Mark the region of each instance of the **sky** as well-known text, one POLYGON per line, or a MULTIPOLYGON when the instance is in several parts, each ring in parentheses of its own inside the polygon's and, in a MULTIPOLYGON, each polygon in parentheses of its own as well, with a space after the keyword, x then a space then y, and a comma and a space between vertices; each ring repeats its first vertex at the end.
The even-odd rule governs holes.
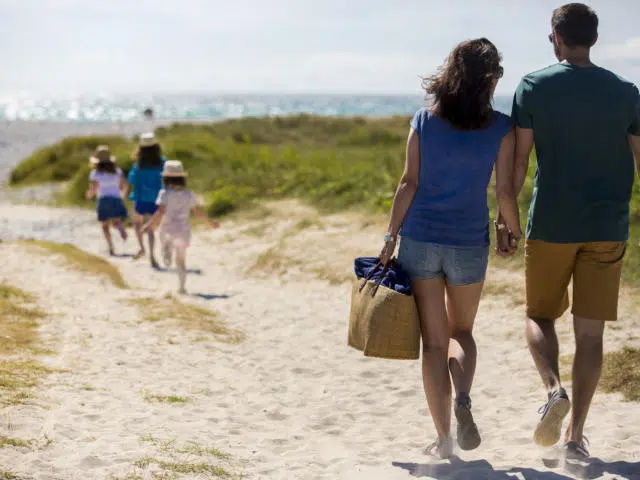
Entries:
MULTIPOLYGON (((536 0, 221 0, 0 0, 0 95, 26 91, 43 94, 64 93, 206 93, 310 93, 411 94, 420 91, 420 76, 434 72, 458 41, 485 36, 494 42, 503 55, 505 73, 496 94, 511 94, 522 75, 556 62, 549 40, 551 11, 562 1, 536 0)), ((599 41, 593 51, 593 60, 640 85, 640 0, 595 0, 585 2, 594 8, 600 17, 599 41)))

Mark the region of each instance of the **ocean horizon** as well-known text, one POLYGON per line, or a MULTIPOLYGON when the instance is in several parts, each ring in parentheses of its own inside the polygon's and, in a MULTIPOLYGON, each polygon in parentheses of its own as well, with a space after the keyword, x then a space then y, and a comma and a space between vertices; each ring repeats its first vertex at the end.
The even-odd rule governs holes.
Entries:
MULTIPOLYGON (((151 107, 156 121, 211 121, 252 116, 282 116, 300 114, 331 116, 356 116, 375 117, 412 114, 425 103, 425 95, 396 95, 308 94, 226 94, 222 95, 208 94, 112 95, 40 96, 24 94, 0 97, 0 120, 7 121, 67 122, 76 123, 114 123, 145 121, 144 110, 151 107)), ((501 95, 494 98, 494 109, 510 114, 511 96, 501 95)))

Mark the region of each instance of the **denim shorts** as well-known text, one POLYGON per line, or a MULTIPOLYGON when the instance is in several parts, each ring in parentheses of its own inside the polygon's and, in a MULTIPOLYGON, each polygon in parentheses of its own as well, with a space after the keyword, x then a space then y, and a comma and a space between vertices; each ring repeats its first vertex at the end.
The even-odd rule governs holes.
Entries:
POLYGON ((136 201, 134 205, 135 212, 139 215, 152 215, 156 213, 158 207, 155 202, 150 202, 136 201))
POLYGON ((102 222, 113 219, 126 218, 128 214, 125 204, 121 198, 113 197, 103 197, 98 199, 97 206, 97 213, 98 221, 102 222))
POLYGON ((401 239, 398 257, 399 264, 412 278, 421 279, 430 279, 443 277, 450 286, 462 286, 482 282, 485 278, 488 263, 489 251, 489 246, 446 246, 435 244, 415 241, 405 237, 401 239))

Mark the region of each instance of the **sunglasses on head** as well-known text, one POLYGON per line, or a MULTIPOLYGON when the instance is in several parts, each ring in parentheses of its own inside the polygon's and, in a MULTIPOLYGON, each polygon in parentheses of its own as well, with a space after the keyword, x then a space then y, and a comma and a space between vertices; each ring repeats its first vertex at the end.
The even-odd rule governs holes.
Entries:
POLYGON ((504 71, 503 67, 501 66, 499 66, 497 71, 496 73, 496 77, 499 79, 503 77, 504 71))
POLYGON ((552 33, 551 32, 548 36, 549 42, 552 43, 554 42, 554 34, 552 33))

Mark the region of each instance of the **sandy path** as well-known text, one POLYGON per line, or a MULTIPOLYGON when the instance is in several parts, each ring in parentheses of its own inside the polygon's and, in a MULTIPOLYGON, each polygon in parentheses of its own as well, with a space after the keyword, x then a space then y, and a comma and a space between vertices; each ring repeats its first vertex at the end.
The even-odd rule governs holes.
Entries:
MULTIPOLYGON (((125 291, 56 266, 55 262, 24 253, 25 248, 5 243, 0 246, 1 280, 6 280, 38 295, 53 315, 41 331, 60 353, 48 359, 48 365, 65 371, 48 376, 39 391, 48 407, 6 407, 0 434, 23 438, 51 438, 52 444, 37 450, 0 448, 0 466, 41 479, 81 479, 124 478, 134 472, 149 479, 153 470, 133 468, 134 460, 157 453, 157 448, 140 439, 146 435, 216 447, 234 456, 229 468, 249 478, 272 479, 542 478, 549 479, 574 478, 568 471, 549 462, 556 454, 536 448, 530 438, 543 397, 522 336, 522 305, 510 306, 505 296, 490 296, 482 303, 478 321, 479 366, 473 394, 476 415, 485 443, 476 452, 464 452, 452 463, 432 461, 419 452, 434 435, 422 391, 418 363, 365 359, 344 345, 348 306, 348 285, 332 285, 299 271, 294 261, 285 279, 261 271, 248 276, 245 271, 264 252, 282 243, 283 233, 295 226, 299 213, 286 212, 270 229, 254 219, 261 235, 247 234, 247 224, 228 223, 220 231, 199 233, 190 252, 190 267, 202 270, 188 279, 189 301, 216 310, 232 327, 242 329, 248 337, 243 344, 233 345, 202 339, 176 328, 139 322, 139 311, 122 303, 123 298, 160 296, 177 288, 173 272, 157 272, 125 257, 113 260, 135 290, 125 291), (149 403, 145 394, 185 396, 189 402, 175 405, 149 403)), ((637 404, 621 402, 618 396, 598 394, 587 431, 596 460, 580 471, 589 478, 640 478, 640 433, 637 404)), ((104 246, 91 212, 27 207, 0 207, 5 231, 26 230, 33 224, 32 236, 72 241, 88 251, 103 254, 104 246)), ((334 268, 348 272, 348 259, 359 251, 354 245, 366 245, 375 252, 375 228, 359 228, 352 222, 338 218, 317 220, 325 226, 298 231, 286 247, 293 258, 307 251, 327 259, 335 242, 349 246, 334 268)), ((639 324, 626 310, 623 326, 607 333, 607 349, 616 349, 639 324)), ((494 283, 512 279, 521 281, 520 275, 493 271, 494 283)), ((131 240, 123 251, 133 253, 135 245, 131 240)), ((562 336, 570 340, 567 321, 562 336)))
MULTIPOLYGON (((555 452, 535 447, 530 438, 544 397, 523 339, 522 274, 492 268, 477 322, 479 362, 473 393, 474 411, 485 440, 477 451, 461 453, 453 462, 433 462, 420 451, 435 435, 422 390, 419 363, 365 359, 345 345, 349 286, 341 282, 349 273, 353 256, 377 253, 381 226, 374 220, 348 214, 327 218, 294 204, 280 204, 271 213, 224 223, 219 231, 197 233, 189 254, 189 266, 201 272, 189 276, 187 302, 213 309, 232 327, 244 330, 247 341, 235 346, 164 323, 143 322, 139 311, 122 300, 161 296, 176 289, 175 273, 155 271, 126 257, 112 259, 133 289, 126 291, 60 266, 54 258, 44 258, 8 241, 28 237, 73 243, 86 250, 104 256, 105 248, 92 211, 11 205, 0 192, 0 278, 37 295, 41 305, 50 315, 40 328, 44 343, 57 353, 42 360, 55 370, 35 392, 36 405, 0 408, 0 436, 38 440, 37 448, 0 447, 0 467, 34 479, 106 479, 169 478, 153 468, 135 468, 137 458, 165 458, 161 441, 176 438, 176 445, 215 447, 233 456, 228 463, 181 452, 180 461, 211 461, 251 479, 507 479, 624 478, 640 478, 640 415, 636 404, 622 402, 618 395, 597 394, 587 429, 594 461, 587 466, 554 465, 555 452), (149 402, 149 395, 184 396, 186 403, 149 402)), ((138 133, 140 126, 73 125, 0 122, 0 179, 32 149, 70 134, 103 133, 122 128, 129 134, 138 133)), ((622 301, 622 319, 606 331, 606 349, 612 351, 639 340, 640 317, 629 293, 622 301)), ((573 350, 569 320, 562 321, 563 355, 573 350)), ((134 253, 136 244, 132 238, 120 253, 134 253)), ((38 191, 17 198, 38 200, 38 191)), ((194 474, 182 478, 207 478, 194 474)))

